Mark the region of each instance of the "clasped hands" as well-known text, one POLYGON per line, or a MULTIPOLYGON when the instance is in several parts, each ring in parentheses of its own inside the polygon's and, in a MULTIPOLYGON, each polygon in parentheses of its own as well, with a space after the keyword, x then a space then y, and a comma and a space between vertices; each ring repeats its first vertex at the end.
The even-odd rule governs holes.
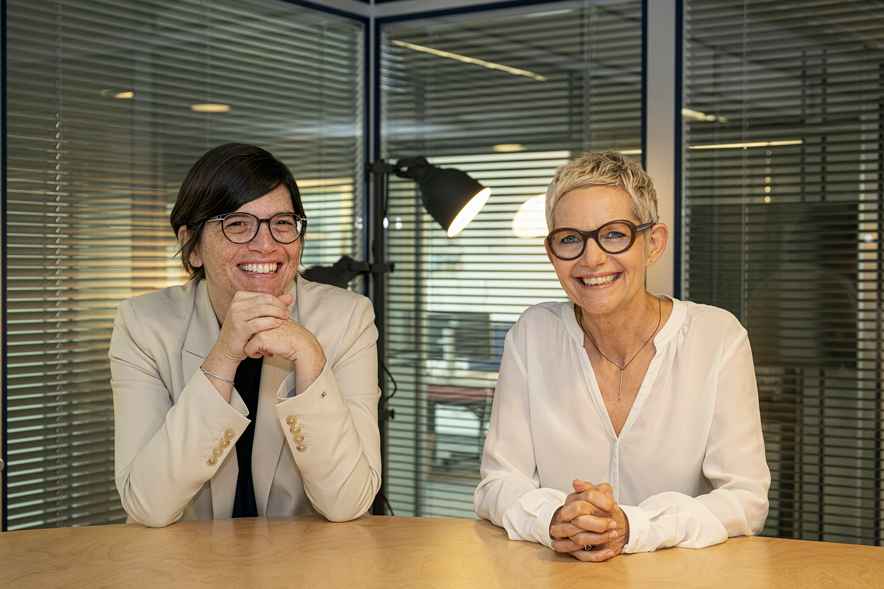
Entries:
MULTIPOLYGON (((291 361, 296 365, 296 389, 302 392, 315 381, 325 366, 326 358, 321 346, 313 334, 297 322, 289 318, 288 306, 294 302, 293 294, 285 294, 278 296, 262 293, 239 291, 234 296, 229 306, 216 342, 203 364, 203 368, 211 373, 232 380, 240 363, 247 357, 255 358, 279 355, 291 361)), ((213 379, 213 384, 229 403, 230 386, 224 387, 222 383, 213 379)))
POLYGON ((614 499, 612 487, 607 483, 596 485, 575 479, 572 483, 575 492, 568 495, 564 505, 556 511, 550 524, 550 536, 553 540, 552 547, 558 552, 567 552, 579 560, 590 562, 601 562, 620 554, 629 540, 629 521, 614 499), (592 546, 589 551, 584 546, 592 546))

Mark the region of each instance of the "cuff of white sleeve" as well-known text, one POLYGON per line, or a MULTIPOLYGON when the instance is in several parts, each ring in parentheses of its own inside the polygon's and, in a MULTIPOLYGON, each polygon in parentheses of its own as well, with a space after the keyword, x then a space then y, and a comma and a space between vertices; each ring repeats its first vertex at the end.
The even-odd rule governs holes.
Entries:
POLYGON ((542 544, 552 549, 552 539, 550 536, 550 525, 557 509, 564 505, 564 499, 560 502, 556 501, 551 501, 543 506, 536 519, 538 528, 536 533, 542 544))
POLYGON ((552 548, 552 540, 549 534, 549 525, 556 510, 563 505, 567 495, 555 489, 541 488, 529 492, 524 495, 504 512, 500 524, 508 532, 508 537, 512 540, 533 541, 552 548))
POLYGON ((643 510, 638 507, 620 505, 621 509, 628 520, 629 526, 629 542, 623 549, 622 553, 637 553, 646 551, 645 548, 649 534, 649 520, 643 510))

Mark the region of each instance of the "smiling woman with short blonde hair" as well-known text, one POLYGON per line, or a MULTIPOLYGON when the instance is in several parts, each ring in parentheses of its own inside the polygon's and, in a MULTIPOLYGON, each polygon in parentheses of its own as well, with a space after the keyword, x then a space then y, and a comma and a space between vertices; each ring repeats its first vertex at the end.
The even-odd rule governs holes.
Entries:
POLYGON ((547 194, 547 255, 570 302, 541 303, 526 310, 507 335, 474 504, 478 515, 506 529, 510 539, 538 542, 584 561, 602 561, 623 553, 650 551, 671 546, 700 548, 725 541, 729 536, 758 534, 767 516, 770 476, 765 457, 754 370, 746 329, 727 311, 646 292, 644 271, 664 254, 669 232, 658 220, 653 181, 640 167, 617 152, 590 153, 559 168, 547 194))

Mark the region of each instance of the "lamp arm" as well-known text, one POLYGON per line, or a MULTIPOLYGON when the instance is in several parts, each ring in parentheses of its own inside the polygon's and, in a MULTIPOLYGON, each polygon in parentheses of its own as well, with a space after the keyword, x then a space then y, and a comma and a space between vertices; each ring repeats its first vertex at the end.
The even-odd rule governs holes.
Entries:
POLYGON ((374 174, 378 173, 381 174, 387 174, 392 173, 397 171, 397 166, 386 162, 382 159, 380 159, 366 166, 368 172, 374 174))
POLYGON ((395 268, 395 264, 391 262, 389 263, 371 263, 367 261, 357 261, 345 256, 339 261, 344 263, 347 271, 356 275, 361 274, 375 274, 392 273, 395 268))
POLYGON ((399 159, 395 165, 395 174, 399 177, 414 180, 422 189, 425 179, 439 168, 427 161, 425 157, 421 156, 399 159))
POLYGON ((415 180, 419 182, 426 174, 437 167, 427 161, 425 157, 421 156, 416 157, 400 158, 395 164, 391 164, 380 159, 366 166, 368 172, 374 174, 386 174, 395 173, 398 177, 415 180))

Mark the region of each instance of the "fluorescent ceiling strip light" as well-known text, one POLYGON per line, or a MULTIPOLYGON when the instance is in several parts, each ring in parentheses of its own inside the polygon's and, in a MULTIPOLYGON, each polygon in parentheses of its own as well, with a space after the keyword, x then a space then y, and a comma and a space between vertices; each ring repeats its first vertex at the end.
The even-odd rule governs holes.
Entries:
POLYGON ((191 105, 191 110, 195 112, 214 113, 228 112, 232 109, 228 104, 212 103, 202 103, 198 104, 191 105))
POLYGON ((523 76, 535 79, 539 81, 546 81, 547 77, 528 71, 503 65, 440 50, 396 40, 392 40, 392 44, 417 51, 431 54, 460 61, 464 63, 479 65, 490 69, 503 71, 514 75, 523 76))
POLYGON ((681 108, 681 114, 685 117, 697 120, 709 122, 713 122, 717 121, 721 123, 725 123, 728 122, 727 118, 721 116, 711 115, 702 112, 687 108, 681 108))
POLYGON ((689 146, 689 149, 721 149, 740 148, 744 149, 758 147, 780 146, 791 145, 798 145, 803 144, 803 140, 787 140, 785 141, 755 142, 751 143, 741 143, 721 144, 707 145, 689 146))
POLYGON ((492 147, 493 151, 500 153, 512 153, 516 152, 525 151, 527 148, 520 144, 497 144, 492 147))

